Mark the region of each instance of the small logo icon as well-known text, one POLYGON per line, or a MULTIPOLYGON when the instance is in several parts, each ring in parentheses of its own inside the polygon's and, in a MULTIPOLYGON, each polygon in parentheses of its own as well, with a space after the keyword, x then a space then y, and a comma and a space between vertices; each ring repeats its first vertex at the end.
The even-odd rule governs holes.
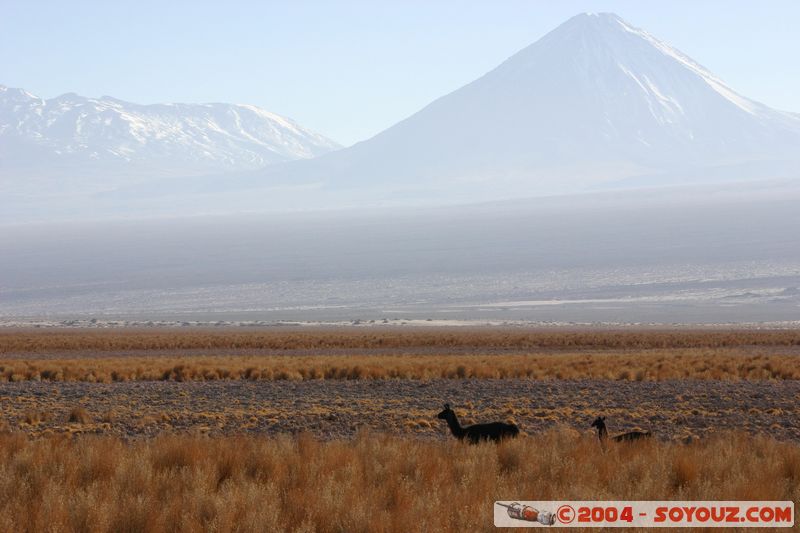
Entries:
POLYGON ((521 520, 531 522, 537 522, 544 525, 552 525, 555 523, 556 517, 552 512, 546 511, 541 511, 530 506, 520 504, 519 502, 514 502, 508 505, 497 501, 497 505, 506 508, 508 515, 513 519, 521 520))

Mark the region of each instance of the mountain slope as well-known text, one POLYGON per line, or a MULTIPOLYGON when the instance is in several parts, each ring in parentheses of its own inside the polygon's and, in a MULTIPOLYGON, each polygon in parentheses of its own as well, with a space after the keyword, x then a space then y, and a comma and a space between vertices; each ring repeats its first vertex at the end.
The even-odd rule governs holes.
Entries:
POLYGON ((795 171, 800 143, 800 116, 778 111, 742 96, 689 57, 612 14, 582 14, 571 19, 479 79, 439 99, 412 116, 368 140, 350 148, 307 162, 300 162, 268 170, 263 179, 326 181, 330 188, 389 186, 397 194, 425 196, 433 189, 452 196, 470 190, 491 192, 494 197, 511 197, 527 194, 572 192, 620 183, 669 183, 785 177, 795 171))
POLYGON ((23 90, 0 86, 0 160, 3 178, 60 179, 53 186, 64 186, 63 179, 78 187, 95 178, 100 185, 110 185, 122 180, 139 180, 162 176, 182 176, 254 169, 280 162, 316 156, 338 148, 336 143, 285 118, 251 105, 210 104, 171 104, 139 105, 107 97, 95 99, 69 93, 46 101, 23 90))
POLYGON ((568 21, 475 81, 433 102, 415 114, 366 141, 324 154, 336 145, 281 118, 247 106, 205 105, 134 106, 108 98, 93 100, 67 95, 45 102, 24 92, 5 89, 0 94, 0 220, 125 216, 132 213, 138 216, 398 205, 442 205, 653 186, 684 186, 761 180, 769 186, 800 186, 800 115, 778 111, 740 95, 694 60, 613 14, 581 14, 568 21))

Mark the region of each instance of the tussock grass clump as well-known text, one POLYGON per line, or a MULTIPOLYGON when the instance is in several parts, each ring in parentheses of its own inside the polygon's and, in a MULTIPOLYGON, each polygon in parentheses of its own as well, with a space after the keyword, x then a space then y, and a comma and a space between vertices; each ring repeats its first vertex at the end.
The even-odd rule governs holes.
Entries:
POLYGON ((545 434, 494 444, 471 446, 452 441, 431 442, 360 433, 354 441, 318 442, 308 435, 271 439, 236 437, 215 438, 172 436, 124 444, 112 438, 82 437, 29 440, 20 434, 0 435, 0 530, 7 531, 233 531, 375 531, 379 532, 492 531, 492 503, 498 499, 637 499, 800 500, 799 472, 800 446, 731 432, 690 446, 656 441, 625 445, 610 445, 604 454, 595 438, 556 429, 545 434))
POLYGON ((68 423, 87 424, 91 422, 91 418, 88 412, 85 408, 81 407, 75 407, 70 410, 68 418, 68 423))
POLYGON ((29 425, 34 426, 46 422, 50 419, 50 415, 48 412, 36 410, 30 410, 26 411, 22 417, 22 422, 29 425))

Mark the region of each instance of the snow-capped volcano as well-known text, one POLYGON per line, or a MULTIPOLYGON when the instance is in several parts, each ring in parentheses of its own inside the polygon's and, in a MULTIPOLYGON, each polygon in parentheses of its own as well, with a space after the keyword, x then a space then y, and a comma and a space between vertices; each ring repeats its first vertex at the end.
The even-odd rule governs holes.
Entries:
POLYGON ((217 104, 137 106, 110 98, 90 99, 70 94, 46 101, 19 90, 2 88, 0 95, 0 218, 16 220, 34 216, 99 216, 109 214, 198 213, 388 205, 452 204, 625 188, 730 183, 760 179, 800 186, 800 115, 772 109, 737 93, 711 72, 675 48, 612 14, 583 14, 574 17, 473 82, 438 99, 415 114, 366 141, 335 151, 336 144, 283 118, 252 107, 217 104))
POLYGON ((316 156, 338 148, 335 142, 300 126, 292 120, 250 105, 213 104, 172 104, 138 105, 110 97, 88 98, 72 93, 46 100, 22 90, 0 86, 0 167, 3 178, 59 178, 68 180, 83 179, 83 183, 95 177, 99 186, 112 184, 119 178, 138 180, 168 176, 185 176, 217 172, 249 170, 280 162, 316 156))
POLYGON ((477 80, 437 100, 414 115, 366 141, 312 161, 294 163, 266 171, 265 178, 278 171, 302 179, 327 180, 331 189, 387 185, 412 197, 425 197, 432 188, 453 196, 464 193, 465 198, 508 197, 542 193, 559 193, 626 184, 665 184, 780 177, 796 171, 800 144, 800 116, 772 109, 738 94, 706 69, 676 49, 613 14, 583 14, 574 17, 477 80))

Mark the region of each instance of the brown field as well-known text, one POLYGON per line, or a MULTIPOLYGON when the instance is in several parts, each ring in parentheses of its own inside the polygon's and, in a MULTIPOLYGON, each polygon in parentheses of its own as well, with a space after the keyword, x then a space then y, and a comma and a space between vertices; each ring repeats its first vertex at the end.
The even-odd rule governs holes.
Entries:
POLYGON ((494 499, 719 499, 800 501, 800 331, 650 330, 394 329, 383 328, 179 330, 12 330, 0 332, 0 531, 491 531, 494 499), (445 401, 452 404, 464 424, 502 419, 520 425, 522 437, 499 445, 466 446, 456 442, 436 415, 445 401), (651 442, 602 450, 589 425, 596 415, 607 415, 611 434, 640 428, 654 432, 651 442))
POLYGON ((800 347, 800 330, 603 330, 550 330, 511 328, 392 328, 367 327, 363 328, 319 328, 306 330, 293 328, 257 329, 204 329, 184 328, 147 330, 107 329, 88 330, 84 329, 37 329, 0 331, 0 353, 7 354, 79 351, 83 352, 140 350, 149 351, 191 349, 237 350, 242 349, 267 350, 376 349, 425 347, 439 349, 465 348, 473 352, 486 349, 517 350, 546 349, 611 349, 698 348, 789 346, 800 347))
POLYGON ((800 379, 800 334, 796 331, 669 331, 523 332, 507 329, 425 331, 421 330, 399 331, 359 329, 302 331, 166 331, 33 331, 0 333, 0 381, 79 381, 107 383, 121 381, 171 381, 236 379, 259 380, 489 378, 566 379, 597 379, 651 381, 676 379, 771 380, 800 379))
POLYGON ((433 416, 445 401, 457 406, 466 423, 491 419, 516 421, 526 432, 537 433, 559 423, 583 432, 594 415, 612 416, 612 429, 656 428, 661 439, 668 440, 704 437, 717 430, 737 429, 800 442, 800 335, 797 331, 645 330, 606 331, 524 330, 510 328, 410 330, 377 328, 180 330, 11 330, 0 334, 0 423, 34 436, 63 433, 99 433, 128 438, 197 430, 212 435, 310 433, 321 439, 351 438, 362 427, 394 434, 411 433, 423 439, 446 439, 446 432, 433 416))
POLYGON ((202 433, 217 436, 245 434, 274 436, 306 432, 321 440, 350 439, 362 428, 388 434, 428 440, 451 440, 445 424, 435 416, 445 402, 452 404, 464 424, 504 419, 518 423, 523 432, 534 435, 560 424, 591 435, 589 424, 598 415, 607 415, 610 432, 644 429, 652 431, 658 440, 701 440, 721 431, 735 429, 800 443, 800 381, 706 381, 614 382, 606 380, 542 381, 523 379, 436 379, 423 381, 403 380, 225 381, 205 382, 132 382, 105 384, 24 382, 0 384, 0 424, 32 436, 85 433, 113 435, 128 439, 149 437, 160 434, 202 433), (72 412, 79 408, 86 412, 82 416, 72 412))
POLYGON ((48 359, 44 360, 0 359, 0 382, 37 381, 76 381, 106 383, 129 381, 168 381, 265 380, 401 379, 423 380, 436 378, 455 379, 471 378, 484 379, 526 378, 539 380, 592 379, 655 381, 678 379, 724 380, 800 380, 800 356, 781 354, 746 354, 734 349, 657 349, 630 353, 574 352, 554 354, 530 354, 354 355, 240 356, 136 356, 48 359))
POLYGON ((470 446, 454 442, 430 442, 361 433, 352 441, 319 442, 309 435, 271 439, 238 437, 161 437, 126 444, 114 438, 57 438, 29 440, 19 435, 0 436, 0 531, 160 532, 164 531, 429 532, 493 531, 493 501, 513 499, 688 500, 800 500, 800 445, 728 432, 706 441, 689 445, 654 442, 610 446, 604 454, 595 439, 560 428, 541 435, 496 444, 470 446))

